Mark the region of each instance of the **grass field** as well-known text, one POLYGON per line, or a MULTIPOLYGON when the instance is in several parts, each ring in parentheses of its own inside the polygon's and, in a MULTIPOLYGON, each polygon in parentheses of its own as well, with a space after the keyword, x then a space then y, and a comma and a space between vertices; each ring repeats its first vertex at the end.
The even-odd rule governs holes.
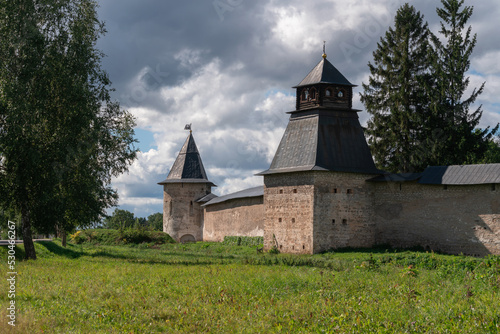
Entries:
MULTIPOLYGON (((216 333, 493 333, 500 333, 500 257, 482 259, 417 252, 401 252, 377 250, 328 253, 309 256, 257 254, 254 247, 226 245, 216 243, 168 244, 157 246, 102 246, 70 245, 65 249, 56 241, 36 245, 38 261, 17 261, 16 268, 18 272, 16 292, 17 319, 15 330, 8 325, 7 310, 8 303, 6 277, 0 286, 0 333, 175 333, 179 332, 216 333)), ((7 249, 3 245, 0 250, 2 256, 1 271, 7 273, 7 249)), ((22 256, 23 248, 18 246, 17 255, 22 256)))

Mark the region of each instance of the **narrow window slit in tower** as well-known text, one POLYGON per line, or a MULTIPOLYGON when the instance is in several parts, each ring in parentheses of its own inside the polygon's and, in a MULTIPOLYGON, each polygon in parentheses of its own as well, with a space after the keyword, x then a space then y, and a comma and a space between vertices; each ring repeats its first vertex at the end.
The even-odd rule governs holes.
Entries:
POLYGON ((343 219, 342 222, 343 225, 347 225, 347 219, 343 219))

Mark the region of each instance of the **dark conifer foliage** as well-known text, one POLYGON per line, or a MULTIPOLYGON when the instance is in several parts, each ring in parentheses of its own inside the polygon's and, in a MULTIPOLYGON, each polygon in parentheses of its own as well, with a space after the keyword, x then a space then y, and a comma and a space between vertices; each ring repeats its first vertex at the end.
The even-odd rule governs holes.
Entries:
POLYGON ((408 172, 422 169, 423 165, 417 153, 422 127, 422 116, 429 103, 427 87, 428 86, 430 61, 429 52, 429 34, 427 23, 423 21, 423 16, 412 6, 405 4, 397 12, 395 19, 394 27, 390 27, 378 44, 377 50, 373 52, 374 62, 369 64, 370 76, 368 84, 363 84, 364 91, 361 95, 361 100, 372 117, 368 123, 368 127, 366 132, 369 137, 369 143, 378 168, 393 172, 408 172))
POLYGON ((469 97, 463 98, 471 80, 465 75, 470 66, 470 58, 476 43, 476 37, 471 28, 466 26, 473 12, 472 6, 463 6, 464 0, 442 0, 442 8, 437 8, 437 13, 441 20, 441 28, 439 32, 444 42, 437 36, 430 32, 421 14, 408 4, 403 5, 396 14, 394 27, 390 28, 378 44, 377 50, 373 53, 374 63, 369 63, 371 75, 368 84, 363 84, 364 92, 360 97, 371 117, 367 130, 369 144, 378 167, 391 172, 419 172, 431 165, 454 165, 493 162, 495 145, 493 138, 499 127, 478 129, 482 113, 481 107, 471 111, 471 107, 484 89, 484 83, 473 91, 469 97))
POLYGON ((483 91, 485 83, 474 89, 470 96, 463 97, 471 80, 465 75, 470 67, 470 59, 477 40, 476 34, 473 35, 471 26, 465 27, 473 12, 473 6, 463 6, 464 0, 442 0, 442 8, 437 8, 437 13, 441 20, 441 28, 439 32, 444 40, 444 44, 437 35, 431 34, 431 39, 434 52, 433 71, 435 81, 434 85, 431 108, 429 113, 427 131, 432 130, 432 126, 442 129, 441 136, 432 144, 435 148, 433 154, 428 158, 429 164, 438 165, 446 165, 480 163, 484 160, 494 134, 498 129, 498 125, 493 129, 477 129, 482 115, 482 110, 481 106, 474 110, 470 110, 471 106, 483 91))

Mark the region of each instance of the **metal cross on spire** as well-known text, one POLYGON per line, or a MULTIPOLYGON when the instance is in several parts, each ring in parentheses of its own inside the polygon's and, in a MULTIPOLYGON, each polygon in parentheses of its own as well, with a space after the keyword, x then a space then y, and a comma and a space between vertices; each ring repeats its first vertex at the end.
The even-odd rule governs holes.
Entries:
POLYGON ((184 130, 189 130, 191 134, 192 132, 191 125, 192 123, 188 124, 186 124, 184 130))
POLYGON ((325 60, 327 56, 326 51, 326 41, 323 41, 323 54, 322 56, 325 60))

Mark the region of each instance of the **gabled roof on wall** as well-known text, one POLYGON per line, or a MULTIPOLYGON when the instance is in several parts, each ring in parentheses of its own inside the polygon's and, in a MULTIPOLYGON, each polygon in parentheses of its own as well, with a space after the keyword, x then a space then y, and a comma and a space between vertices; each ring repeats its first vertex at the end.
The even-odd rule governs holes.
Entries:
POLYGON ((190 133, 179 153, 168 175, 166 180, 158 183, 159 185, 170 183, 208 183, 215 187, 213 183, 208 180, 203 164, 192 133, 190 133))
POLYGON ((196 200, 195 202, 200 203, 204 203, 208 202, 213 199, 218 197, 218 196, 212 193, 210 193, 196 200))
POLYGON ((422 173, 397 173, 395 174, 383 174, 367 180, 367 181, 374 182, 409 182, 418 180, 422 175, 422 173))
POLYGON ((418 183, 425 184, 459 185, 490 184, 500 183, 500 164, 480 164, 476 165, 434 166, 426 168, 418 183))
POLYGON ((400 182, 417 181, 421 184, 448 185, 466 185, 489 184, 496 184, 500 183, 500 164, 479 164, 475 165, 464 165, 442 166, 433 166, 427 167, 423 173, 410 173, 392 174, 388 173, 366 180, 370 182, 400 182))
POLYGON ((211 200, 207 203, 206 203, 201 206, 206 206, 210 205, 224 202, 229 200, 242 198, 259 197, 264 195, 264 186, 259 186, 247 189, 233 193, 218 197, 211 200))

